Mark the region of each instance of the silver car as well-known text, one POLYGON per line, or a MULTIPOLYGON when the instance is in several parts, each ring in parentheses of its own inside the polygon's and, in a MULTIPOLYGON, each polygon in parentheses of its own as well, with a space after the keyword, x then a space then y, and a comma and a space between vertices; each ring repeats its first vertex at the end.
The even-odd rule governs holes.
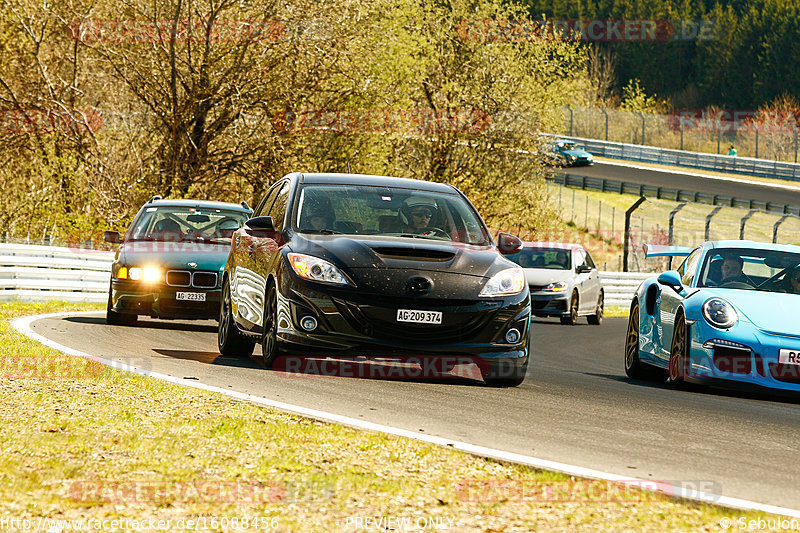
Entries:
POLYGON ((539 316, 559 316, 562 324, 574 325, 580 316, 587 316, 589 324, 598 325, 602 323, 604 299, 603 289, 598 271, 589 253, 583 246, 576 244, 552 243, 524 243, 523 249, 518 253, 506 257, 523 267, 530 290, 533 315, 539 316))

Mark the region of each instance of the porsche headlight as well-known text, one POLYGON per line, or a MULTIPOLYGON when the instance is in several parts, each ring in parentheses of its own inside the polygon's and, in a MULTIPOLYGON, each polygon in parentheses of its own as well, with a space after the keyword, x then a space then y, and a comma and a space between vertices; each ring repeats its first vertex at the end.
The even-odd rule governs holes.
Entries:
POLYGON ((702 309, 704 317, 713 326, 719 328, 727 329, 733 326, 738 320, 738 316, 733 306, 724 300, 717 298, 711 298, 705 302, 702 309))
POLYGON ((517 267, 503 270, 491 277, 479 294, 482 297, 491 297, 512 295, 520 293, 525 288, 525 276, 522 268, 517 267))
POLYGON ((567 287, 567 283, 562 281, 558 282, 551 283, 541 289, 541 291, 548 292, 564 292, 567 287))
POLYGON ((302 278, 325 283, 340 284, 351 284, 348 280, 340 271, 340 270, 329 262, 316 257, 303 254, 293 253, 287 254, 290 265, 296 274, 302 278))

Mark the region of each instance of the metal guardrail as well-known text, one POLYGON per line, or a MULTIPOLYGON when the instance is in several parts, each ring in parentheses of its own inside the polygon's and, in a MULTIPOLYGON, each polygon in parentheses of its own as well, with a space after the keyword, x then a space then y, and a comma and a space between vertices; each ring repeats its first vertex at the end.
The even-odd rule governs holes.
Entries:
POLYGON ((628 308, 637 289, 643 281, 655 275, 654 273, 627 272, 618 272, 600 271, 599 273, 604 292, 604 302, 606 306, 611 306, 628 308))
POLYGON ((800 206, 753 200, 749 199, 656 186, 630 183, 611 179, 571 174, 554 173, 546 178, 548 181, 569 187, 579 188, 585 190, 595 190, 603 192, 611 192, 636 195, 640 197, 663 199, 678 202, 691 202, 704 204, 747 209, 751 210, 756 209, 774 213, 800 215, 800 206))
MULTIPOLYGON (((86 250, 77 250, 61 247, 0 243, 0 301, 18 299, 30 301, 56 300, 95 302, 106 302, 110 277, 110 264, 113 258, 113 252, 86 250)), ((606 305, 628 307, 636 289, 643 280, 654 274, 648 273, 626 273, 603 271, 599 273, 603 284, 606 305)))
POLYGON ((84 250, 50 246, 0 243, 0 300, 4 301, 18 299, 29 301, 60 300, 75 302, 106 302, 110 279, 110 266, 114 253, 105 251, 84 250))
POLYGON ((648 146, 583 138, 547 134, 548 137, 571 140, 584 146, 587 151, 597 156, 691 168, 795 181, 800 181, 800 164, 743 157, 735 157, 724 155, 685 151, 648 146))

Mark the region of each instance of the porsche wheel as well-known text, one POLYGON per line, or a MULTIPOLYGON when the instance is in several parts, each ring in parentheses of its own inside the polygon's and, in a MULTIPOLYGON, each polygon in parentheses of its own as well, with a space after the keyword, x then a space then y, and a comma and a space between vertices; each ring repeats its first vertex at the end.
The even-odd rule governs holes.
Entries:
POLYGON ((218 349, 223 356, 251 357, 255 346, 255 343, 240 332, 236 326, 232 314, 232 306, 229 281, 226 277, 222 289, 222 300, 220 306, 220 310, 218 332, 218 349))
POLYGON ((625 345, 625 372, 628 377, 633 379, 656 380, 662 381, 664 377, 663 371, 640 361, 639 356, 639 309, 638 302, 635 302, 630 312, 625 345))
POLYGON ((668 381, 676 386, 683 386, 688 373, 689 360, 688 351, 689 340, 688 337, 688 328, 683 316, 679 316, 675 323, 668 367, 668 381))

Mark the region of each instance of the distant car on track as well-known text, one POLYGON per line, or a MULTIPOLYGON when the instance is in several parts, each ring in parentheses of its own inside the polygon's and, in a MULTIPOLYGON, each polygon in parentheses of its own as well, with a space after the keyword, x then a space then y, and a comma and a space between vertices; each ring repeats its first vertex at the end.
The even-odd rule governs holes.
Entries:
POLYGON ((800 307, 800 247, 748 241, 719 241, 704 243, 694 249, 663 246, 649 246, 647 256, 683 256, 686 260, 675 270, 667 271, 642 283, 635 294, 630 311, 625 348, 625 372, 632 378, 664 379, 676 384, 687 382, 743 387, 800 391, 800 323, 797 319, 797 311, 800 307))
POLYGON ((105 231, 104 240, 119 245, 112 265, 106 319, 108 324, 129 325, 136 322, 138 315, 146 315, 158 318, 208 319, 218 317, 221 285, 221 272, 230 248, 232 234, 244 223, 252 211, 245 203, 240 204, 195 200, 165 200, 156 195, 140 209, 123 238, 117 231, 105 231))
POLYGON ((597 268, 589 252, 580 244, 525 242, 521 251, 507 257, 523 268, 531 295, 532 311, 535 316, 555 316, 560 317, 562 324, 572 325, 576 324, 580 316, 586 316, 590 324, 598 325, 602 323, 604 308, 604 292, 597 268))
POLYGON ((560 139, 548 143, 549 148, 548 161, 554 165, 569 167, 576 166, 589 166, 594 165, 593 155, 575 143, 574 141, 560 139))
POLYGON ((280 355, 416 357, 442 361, 455 355, 472 357, 488 385, 519 386, 527 370, 530 314, 529 293, 522 269, 502 255, 517 252, 522 242, 511 234, 500 234, 496 245, 483 221, 466 197, 451 185, 391 177, 342 174, 309 174, 293 173, 276 182, 263 197, 250 220, 236 233, 224 273, 218 344, 222 355, 251 355, 256 341, 261 343, 264 365, 270 369, 280 355))

